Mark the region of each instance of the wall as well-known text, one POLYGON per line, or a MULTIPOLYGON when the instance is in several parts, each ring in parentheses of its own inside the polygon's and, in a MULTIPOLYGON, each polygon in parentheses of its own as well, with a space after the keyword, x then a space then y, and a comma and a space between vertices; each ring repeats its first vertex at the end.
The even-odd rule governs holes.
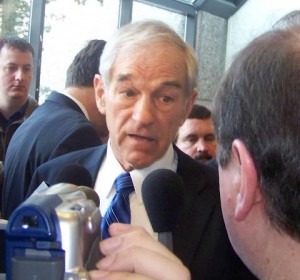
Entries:
POLYGON ((197 25, 198 35, 196 39, 196 51, 198 58, 199 65, 198 88, 198 96, 197 103, 201 104, 210 108, 217 84, 218 84, 223 74, 225 65, 226 46, 227 34, 227 20, 210 14, 206 12, 198 12, 197 25))
POLYGON ((226 52, 226 66, 230 63, 232 58, 236 52, 242 48, 252 39, 266 31, 280 18, 284 15, 293 10, 300 10, 300 0, 248 0, 228 21, 227 45, 226 52))
POLYGON ((234 54, 242 48, 255 37, 271 28, 274 23, 284 15, 293 10, 300 9, 300 0, 248 0, 234 15, 227 20, 199 10, 197 17, 197 25, 196 52, 198 56, 199 66, 198 89, 198 94, 197 103, 211 108, 216 88, 223 75, 225 68, 229 65, 234 54))

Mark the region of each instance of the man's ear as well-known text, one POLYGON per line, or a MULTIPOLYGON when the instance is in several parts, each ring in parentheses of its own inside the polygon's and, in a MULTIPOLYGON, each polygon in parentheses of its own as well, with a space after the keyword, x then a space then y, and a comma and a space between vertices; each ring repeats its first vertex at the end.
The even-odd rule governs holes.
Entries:
POLYGON ((94 82, 95 96, 96 104, 98 109, 100 113, 105 114, 105 99, 104 88, 104 84, 102 78, 103 77, 99 74, 96 74, 94 77, 93 84, 94 82))
POLYGON ((195 102, 197 95, 197 93, 194 89, 191 94, 186 101, 186 102, 181 121, 180 126, 183 125, 183 124, 190 113, 192 109, 195 102))
POLYGON ((245 219, 249 213, 252 207, 257 202, 262 199, 259 187, 257 173, 253 159, 248 150, 242 141, 235 139, 232 144, 232 156, 235 163, 239 169, 240 175, 238 193, 236 197, 235 212, 235 217, 237 221, 241 221, 245 219))

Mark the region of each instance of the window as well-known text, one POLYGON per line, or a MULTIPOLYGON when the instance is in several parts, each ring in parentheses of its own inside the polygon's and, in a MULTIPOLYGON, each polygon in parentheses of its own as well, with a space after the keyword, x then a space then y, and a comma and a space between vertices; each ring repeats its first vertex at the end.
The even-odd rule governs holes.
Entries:
POLYGON ((189 4, 184 4, 184 2, 168 0, 72 0, 0 0, 0 36, 18 36, 30 41, 35 50, 34 64, 36 74, 33 78, 30 94, 37 97, 41 105, 52 90, 62 91, 64 87, 67 69, 77 52, 91 39, 102 39, 107 40, 118 27, 129 22, 147 18, 161 19, 177 31, 180 36, 193 46, 194 42, 194 34, 196 25, 194 8, 189 4))
POLYGON ((185 29, 186 17, 178 13, 173 12, 163 9, 154 7, 154 6, 149 5, 134 1, 133 4, 132 17, 132 21, 136 21, 144 19, 159 19, 163 21, 169 25, 183 38, 185 38, 185 29))
POLYGON ((28 40, 29 32, 30 12, 31 0, 2 0, 0 6, 0 32, 1 36, 17 36, 28 40))
POLYGON ((41 68, 40 94, 39 103, 42 103, 52 90, 63 91, 67 69, 77 52, 91 39, 102 39, 107 40, 110 36, 118 27, 118 22, 119 0, 103 0, 105 1, 93 0, 80 1, 85 4, 79 4, 74 0, 53 0, 46 4, 45 12, 44 35, 41 68))

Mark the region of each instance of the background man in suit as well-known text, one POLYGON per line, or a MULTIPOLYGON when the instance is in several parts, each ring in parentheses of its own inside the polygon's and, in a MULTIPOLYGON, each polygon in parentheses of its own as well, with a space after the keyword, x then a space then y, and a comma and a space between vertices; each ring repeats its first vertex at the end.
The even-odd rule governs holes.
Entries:
POLYGON ((254 279, 235 254, 228 239, 222 217, 219 196, 218 177, 215 169, 197 162, 174 146, 172 142, 180 125, 184 122, 192 107, 196 96, 195 90, 198 72, 194 51, 168 26, 158 21, 141 21, 124 26, 108 41, 101 57, 100 72, 95 81, 98 108, 106 117, 110 137, 108 144, 67 154, 47 162, 37 169, 31 183, 30 194, 43 180, 53 185, 59 171, 71 163, 81 164, 91 173, 94 187, 100 197, 100 209, 103 216, 107 210, 116 191, 114 182, 116 177, 125 171, 129 173, 135 187, 129 198, 131 214, 131 224, 142 226, 152 237, 157 238, 157 233, 154 233, 141 196, 141 186, 146 176, 154 170, 164 168, 176 172, 181 178, 183 182, 182 206, 175 226, 172 231, 174 252, 190 270, 194 279, 254 279))
MULTIPOLYGON (((38 106, 37 101, 28 94, 33 73, 33 61, 34 51, 32 46, 26 40, 16 37, 4 38, 3 36, 0 40, 0 216, 1 218, 2 198, 2 194, 4 175, 4 166, 7 149, 13 135, 17 129, 29 116, 38 106)), ((3 250, 0 250, 0 259, 3 259, 3 250)), ((3 271, 2 263, 0 263, 0 272, 3 271)))
POLYGON ((64 93, 53 91, 47 99, 18 130, 12 139, 7 154, 7 164, 5 167, 5 178, 3 196, 3 217, 8 218, 12 212, 25 198, 31 178, 36 168, 41 164, 60 155, 77 150, 98 145, 106 141, 108 134, 105 118, 98 110, 96 105, 95 94, 93 83, 94 76, 99 73, 99 60, 105 44, 104 40, 92 40, 77 54, 68 69, 67 74, 64 93))
POLYGON ((182 126, 179 129, 174 142, 180 149, 193 158, 201 162, 206 162, 215 158, 216 154, 216 145, 217 147, 215 136, 211 115, 211 111, 206 107, 201 105, 195 104, 192 109, 192 110, 182 126))
POLYGON ((3 167, 6 151, 9 143, 16 130, 39 104, 33 98, 29 96, 29 89, 33 72, 33 58, 34 52, 32 47, 26 40, 16 37, 11 38, 0 38, 0 143, 0 208, 1 206, 1 198, 3 182, 3 175, 4 171, 3 167))
MULTIPOLYGON (((300 67, 300 25, 265 33, 254 40, 239 53, 228 70, 217 92, 214 109, 214 120, 219 150, 218 154, 222 207, 223 213, 230 239, 236 251, 251 270, 260 279, 282 279, 291 280, 299 278, 300 247, 299 209, 300 199, 300 178, 299 174, 300 158, 300 93, 299 89, 300 67)), ((177 279, 178 274, 183 277, 179 279, 188 279, 189 275, 181 263, 164 248, 156 243, 140 229, 136 229, 128 225, 116 224, 111 226, 112 239, 103 241, 101 247, 107 258, 102 259, 98 266, 101 271, 91 272, 92 279, 137 279, 145 279, 139 274, 156 279, 177 279), (166 270, 169 274, 167 278, 160 277, 166 270), (108 273, 108 271, 126 270, 126 273, 118 272, 108 273), (135 270, 136 275, 129 274, 135 270)))
POLYGON ((33 59, 34 51, 32 46, 26 40, 16 37, 12 37, 10 38, 0 38, 0 135, 1 139, 0 152, 0 161, 4 161, 6 150, 12 136, 16 130, 21 124, 32 112, 38 105, 36 101, 28 95, 33 72, 33 59))

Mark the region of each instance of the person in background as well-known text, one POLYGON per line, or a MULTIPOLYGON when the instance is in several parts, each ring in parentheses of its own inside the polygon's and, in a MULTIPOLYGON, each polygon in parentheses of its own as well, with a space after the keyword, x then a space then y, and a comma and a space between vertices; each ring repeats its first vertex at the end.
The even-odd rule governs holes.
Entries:
POLYGON ((279 19, 279 20, 275 22, 272 27, 274 29, 285 29, 291 27, 291 26, 300 25, 300 10, 293 10, 279 19))
MULTIPOLYGON (((248 267, 259 279, 292 280, 299 278, 300 247, 300 229, 299 225, 300 209, 300 171, 300 110, 300 26, 291 26, 285 29, 276 29, 265 33, 255 39, 237 55, 224 77, 217 92, 213 112, 213 117, 218 145, 218 156, 222 209, 229 237, 236 251, 248 267)), ((174 256, 159 244, 154 244, 154 240, 141 229, 127 225, 120 224, 110 226, 112 238, 101 242, 100 246, 105 256, 98 264, 99 271, 91 271, 91 279, 164 279, 181 279, 176 276, 182 275, 182 279, 190 279, 186 269, 174 256), (168 275, 163 274, 166 270, 168 275)))
MULTIPOLYGON (((132 192, 120 197, 127 199, 127 207, 118 212, 116 207, 115 215, 128 213, 128 222, 137 226, 142 226, 155 240, 159 236, 153 229, 141 194, 143 181, 150 173, 159 169, 167 169, 177 175, 182 183, 182 206, 176 205, 179 211, 172 227, 173 249, 176 256, 190 269, 192 277, 199 280, 222 279, 255 279, 233 251, 228 238, 222 216, 219 193, 218 177, 216 169, 196 161, 184 153, 172 143, 180 125, 182 125, 192 109, 196 96, 195 90, 198 76, 197 60, 194 52, 171 27, 159 21, 147 20, 132 23, 121 27, 107 43, 101 56, 100 73, 95 80, 98 110, 105 114, 109 133, 108 144, 66 154, 45 163, 36 170, 30 185, 30 194, 43 180, 54 185, 58 172, 72 163, 80 164, 91 173, 94 188, 100 198, 100 210, 103 217, 102 228, 102 236, 112 233, 105 231, 110 222, 107 216, 115 200, 121 190, 116 190, 120 185, 114 181, 121 175, 126 175, 126 188, 132 192)), ((162 190, 165 180, 161 178, 162 182, 157 184, 162 190)), ((164 200, 172 199, 169 194, 164 200)))
POLYGON ((102 40, 91 40, 75 57, 67 71, 65 86, 65 90, 61 93, 53 91, 47 99, 26 121, 17 131, 12 139, 9 147, 7 153, 5 169, 5 178, 3 192, 3 217, 8 219, 13 210, 25 199, 32 176, 37 167, 43 163, 60 155, 73 151, 85 148, 99 145, 107 141, 108 133, 105 118, 98 110, 96 105, 95 92, 93 83, 95 74, 99 74, 99 60, 106 42, 102 40))
POLYGON ((221 190, 222 208, 228 233, 234 248, 244 262, 259 279, 295 279, 299 278, 300 244, 299 212, 300 194, 299 188, 300 182, 299 174, 300 158, 300 124, 299 119, 300 93, 299 89, 300 67, 300 25, 285 29, 270 31, 257 38, 244 49, 237 57, 220 86, 215 103, 214 115, 214 124, 216 128, 219 151, 219 169, 221 190))
POLYGON ((38 106, 36 100, 29 95, 29 89, 33 74, 33 62, 34 50, 30 43, 23 39, 16 37, 1 37, 0 40, 0 142, 0 207, 1 205, 2 190, 3 184, 4 164, 8 146, 13 135, 17 129, 24 121, 38 106))
POLYGON ((183 124, 179 129, 174 142, 182 151, 189 155, 196 160, 204 163, 216 157, 216 143, 215 134, 211 117, 211 111, 206 107, 201 105, 195 104, 191 112, 188 117, 183 124))

